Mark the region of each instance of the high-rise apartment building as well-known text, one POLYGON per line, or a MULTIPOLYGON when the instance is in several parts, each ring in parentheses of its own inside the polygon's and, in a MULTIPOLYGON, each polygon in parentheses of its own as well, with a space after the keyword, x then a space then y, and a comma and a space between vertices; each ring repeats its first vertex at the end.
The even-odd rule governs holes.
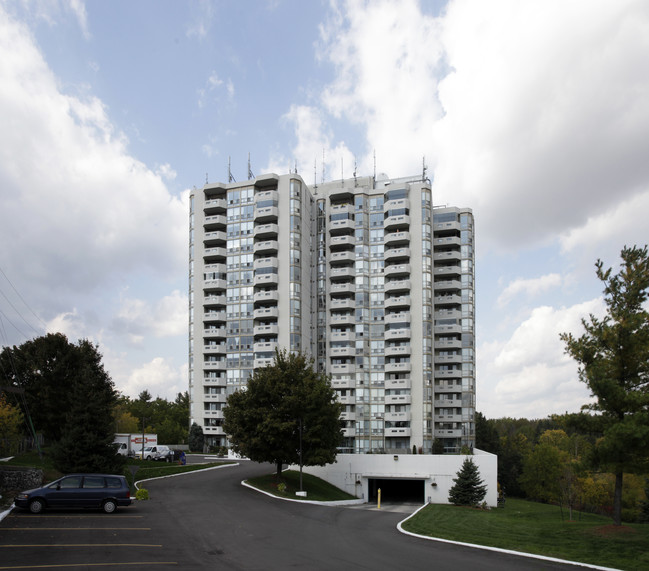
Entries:
POLYGON ((202 426, 209 445, 227 445, 221 423, 227 396, 243 386, 254 369, 271 363, 277 347, 311 354, 318 369, 330 375, 343 408, 344 441, 340 450, 354 453, 419 451, 430 453, 436 438, 446 451, 458 451, 462 445, 473 447, 475 401, 473 219, 470 209, 433 207, 431 183, 416 177, 392 180, 358 177, 309 187, 298 174, 270 175, 239 183, 209 184, 191 193, 190 232, 190 298, 189 383, 192 421, 202 426))

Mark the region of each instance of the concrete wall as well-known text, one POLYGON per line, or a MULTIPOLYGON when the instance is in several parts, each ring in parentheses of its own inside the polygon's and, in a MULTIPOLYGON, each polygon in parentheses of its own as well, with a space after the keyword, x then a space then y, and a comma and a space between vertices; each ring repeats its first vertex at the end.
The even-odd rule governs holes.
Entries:
MULTIPOLYGON (((339 454, 335 463, 324 466, 304 467, 303 471, 318 477, 359 498, 369 499, 369 480, 374 478, 415 479, 424 480, 425 501, 431 503, 448 504, 449 490, 466 457, 462 455, 418 455, 406 454, 402 455, 374 454, 339 454)), ((474 453, 471 457, 478 468, 482 480, 487 486, 486 503, 490 506, 497 507, 497 456, 474 448, 474 453)), ((293 465, 290 469, 300 469, 293 465)))

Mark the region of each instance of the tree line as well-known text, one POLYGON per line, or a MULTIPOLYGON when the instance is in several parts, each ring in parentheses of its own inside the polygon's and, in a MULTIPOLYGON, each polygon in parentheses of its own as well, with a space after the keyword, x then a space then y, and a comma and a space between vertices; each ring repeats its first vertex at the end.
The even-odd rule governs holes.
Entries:
POLYGON ((19 441, 29 437, 37 448, 43 440, 55 465, 60 471, 109 472, 119 470, 125 459, 117 454, 113 444, 115 432, 156 432, 159 443, 184 444, 188 437, 189 403, 188 393, 179 393, 173 403, 161 398, 152 399, 148 391, 143 391, 136 400, 120 394, 105 369, 97 346, 85 338, 73 344, 62 333, 53 333, 30 340, 19 346, 5 347, 0 353, 0 455, 16 453, 19 441))

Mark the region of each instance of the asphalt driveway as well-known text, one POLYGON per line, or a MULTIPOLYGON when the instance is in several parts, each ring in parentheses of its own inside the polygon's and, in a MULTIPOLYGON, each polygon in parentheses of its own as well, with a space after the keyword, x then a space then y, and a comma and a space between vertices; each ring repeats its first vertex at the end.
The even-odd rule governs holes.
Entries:
POLYGON ((285 570, 289 568, 316 570, 343 569, 347 570, 444 569, 491 569, 500 571, 526 569, 576 569, 570 566, 419 539, 400 534, 395 526, 406 516, 395 511, 319 506, 278 500, 242 486, 241 481, 252 476, 273 471, 273 467, 243 461, 238 465, 146 482, 152 500, 119 509, 115 514, 75 510, 49 511, 37 516, 15 509, 0 525, 0 569, 35 569, 51 566, 65 568, 98 569, 118 566, 127 569, 170 569, 285 570))

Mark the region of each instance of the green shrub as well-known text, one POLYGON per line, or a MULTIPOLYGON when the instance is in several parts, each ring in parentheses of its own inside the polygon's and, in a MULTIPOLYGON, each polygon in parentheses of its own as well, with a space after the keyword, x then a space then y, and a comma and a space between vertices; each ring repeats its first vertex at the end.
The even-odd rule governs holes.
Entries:
POLYGON ((149 495, 148 490, 144 488, 141 488, 137 491, 135 496, 137 500, 149 500, 149 495))

